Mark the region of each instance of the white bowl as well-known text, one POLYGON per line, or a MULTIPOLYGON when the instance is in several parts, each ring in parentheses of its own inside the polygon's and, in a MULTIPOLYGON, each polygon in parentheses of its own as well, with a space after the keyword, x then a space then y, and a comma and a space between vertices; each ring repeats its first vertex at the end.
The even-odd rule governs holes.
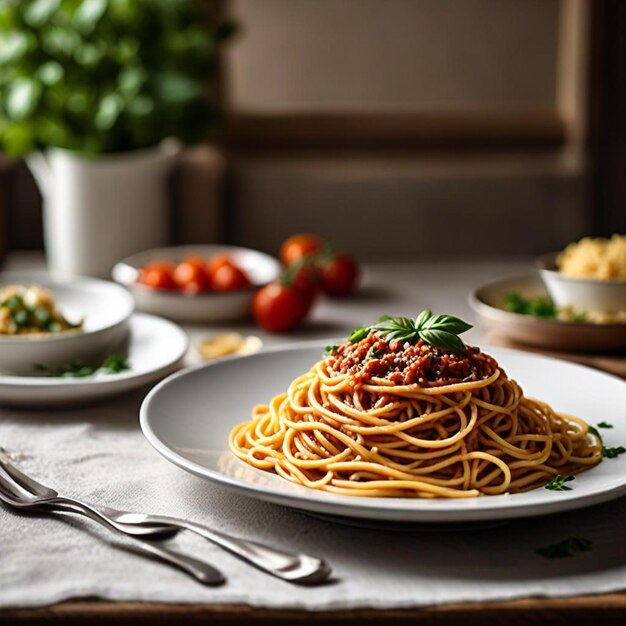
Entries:
POLYGON ((113 279, 128 288, 133 293, 138 310, 185 322, 215 322, 239 320, 249 316, 252 298, 257 288, 270 282, 280 276, 281 267, 278 261, 269 255, 252 249, 221 245, 202 245, 198 246, 181 246, 153 249, 138 253, 124 259, 113 267, 113 279), (151 261, 158 260, 179 262, 190 256, 198 256, 207 260, 217 255, 228 255, 249 277, 253 285, 243 289, 225 292, 210 292, 190 295, 174 290, 165 290, 153 289, 137 283, 140 268, 151 261))
POLYGON ((82 332, 67 331, 48 335, 0 335, 0 372, 7 374, 27 375, 37 373, 37 364, 52 367, 63 367, 75 359, 94 365, 111 354, 122 350, 128 335, 129 319, 134 309, 133 297, 123 288, 113 283, 96 279, 79 277, 69 278, 58 278, 43 272, 9 272, 0 274, 0 287, 8 285, 41 286, 52 291, 59 309, 72 322, 84 321, 82 332))
POLYGON ((626 311, 626 281, 620 280, 603 280, 587 278, 579 278, 566 275, 556 269, 556 258, 558 253, 550 253, 539 258, 537 262, 540 274, 555 305, 560 308, 571 306, 578 310, 606 313, 614 313, 620 311, 626 311))

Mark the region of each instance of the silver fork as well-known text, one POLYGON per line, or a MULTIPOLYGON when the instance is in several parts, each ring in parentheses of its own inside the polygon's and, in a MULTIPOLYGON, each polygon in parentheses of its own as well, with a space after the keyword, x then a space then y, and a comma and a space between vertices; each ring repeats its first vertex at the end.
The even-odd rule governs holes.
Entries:
MULTIPOLYGON (((219 571, 207 563, 185 554, 142 540, 138 533, 130 534, 135 540, 135 549, 150 556, 161 560, 183 571, 205 585, 218 585, 224 583, 225 579, 219 571)), ((38 498, 24 489, 0 468, 0 500, 11 507, 19 509, 42 509, 38 498)), ((84 506, 80 512, 117 534, 128 535, 126 524, 116 522, 100 512, 88 506, 84 506)), ((78 507, 60 507, 61 509, 79 513, 78 507)), ((166 534, 162 528, 152 535, 153 539, 157 534, 161 538, 166 534)))
POLYGON ((286 581, 307 584, 315 584, 326 580, 331 572, 330 567, 321 559, 304 554, 284 552, 254 541, 229 536, 197 523, 174 517, 127 512, 100 505, 95 505, 71 498, 59 496, 57 491, 42 484, 25 474, 11 463, 0 447, 0 467, 19 485, 33 494, 33 501, 37 506, 60 507, 78 512, 96 514, 108 519, 119 525, 124 525, 124 533, 139 535, 148 540, 151 536, 162 536, 163 532, 169 531, 176 533, 182 530, 189 530, 209 540, 262 570, 286 581))

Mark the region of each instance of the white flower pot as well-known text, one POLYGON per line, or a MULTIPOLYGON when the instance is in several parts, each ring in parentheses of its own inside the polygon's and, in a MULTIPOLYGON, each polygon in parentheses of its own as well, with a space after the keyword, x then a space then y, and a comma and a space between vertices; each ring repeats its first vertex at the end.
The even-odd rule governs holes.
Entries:
POLYGON ((167 176, 181 150, 178 142, 167 140, 156 148, 102 156, 91 159, 71 151, 55 148, 28 156, 27 162, 40 188, 43 199, 44 238, 49 270, 55 273, 109 278, 113 265, 119 260, 133 253, 167 243, 169 226, 168 207, 167 176))

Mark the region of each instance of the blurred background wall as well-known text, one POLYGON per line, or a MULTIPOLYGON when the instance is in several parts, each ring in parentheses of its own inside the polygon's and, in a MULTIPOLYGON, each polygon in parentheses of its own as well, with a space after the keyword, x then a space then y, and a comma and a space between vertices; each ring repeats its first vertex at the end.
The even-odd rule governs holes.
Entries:
MULTIPOLYGON (((301 230, 319 233, 362 258, 410 258, 529 254, 557 248, 583 235, 626 232, 626 2, 611 0, 203 0, 208 11, 236 19, 241 31, 222 58, 219 89, 225 121, 218 143, 188 151, 172 183, 172 240, 187 242, 229 241, 275 252, 285 236, 301 230)), ((25 166, 1 159, 0 170, 0 232, 9 248, 41 247, 40 198, 25 166)))

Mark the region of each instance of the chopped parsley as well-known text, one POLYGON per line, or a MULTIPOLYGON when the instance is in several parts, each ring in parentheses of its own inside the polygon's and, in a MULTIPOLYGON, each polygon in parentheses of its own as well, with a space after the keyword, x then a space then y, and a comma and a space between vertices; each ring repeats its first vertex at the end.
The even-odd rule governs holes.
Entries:
POLYGON ((338 345, 334 344, 333 345, 329 345, 325 347, 325 353, 332 356, 335 355, 339 347, 338 345))
MULTIPOLYGON (((623 446, 612 447, 608 447, 604 446, 603 438, 595 426, 588 425, 588 431, 594 435, 598 438, 602 446, 602 454, 604 458, 612 459, 617 457, 622 454, 626 453, 626 448, 623 446)), ((601 428, 613 428, 613 426, 604 422, 602 422, 596 425, 601 428)))
POLYGON ((130 369, 127 356, 114 354, 107 357, 98 367, 94 367, 87 365, 79 360, 75 360, 60 368, 51 368, 45 365, 38 365, 37 369, 46 376, 51 377, 78 378, 87 377, 99 374, 116 374, 130 369))
POLYGON ((575 479, 575 476, 571 475, 562 476, 558 474, 543 486, 545 488, 554 491, 560 491, 571 490, 571 487, 566 486, 564 483, 572 481, 575 479))
POLYGON ((626 448, 623 446, 618 446, 616 447, 610 447, 612 448, 603 447, 603 457, 611 459, 615 458, 620 455, 626 453, 626 448))

